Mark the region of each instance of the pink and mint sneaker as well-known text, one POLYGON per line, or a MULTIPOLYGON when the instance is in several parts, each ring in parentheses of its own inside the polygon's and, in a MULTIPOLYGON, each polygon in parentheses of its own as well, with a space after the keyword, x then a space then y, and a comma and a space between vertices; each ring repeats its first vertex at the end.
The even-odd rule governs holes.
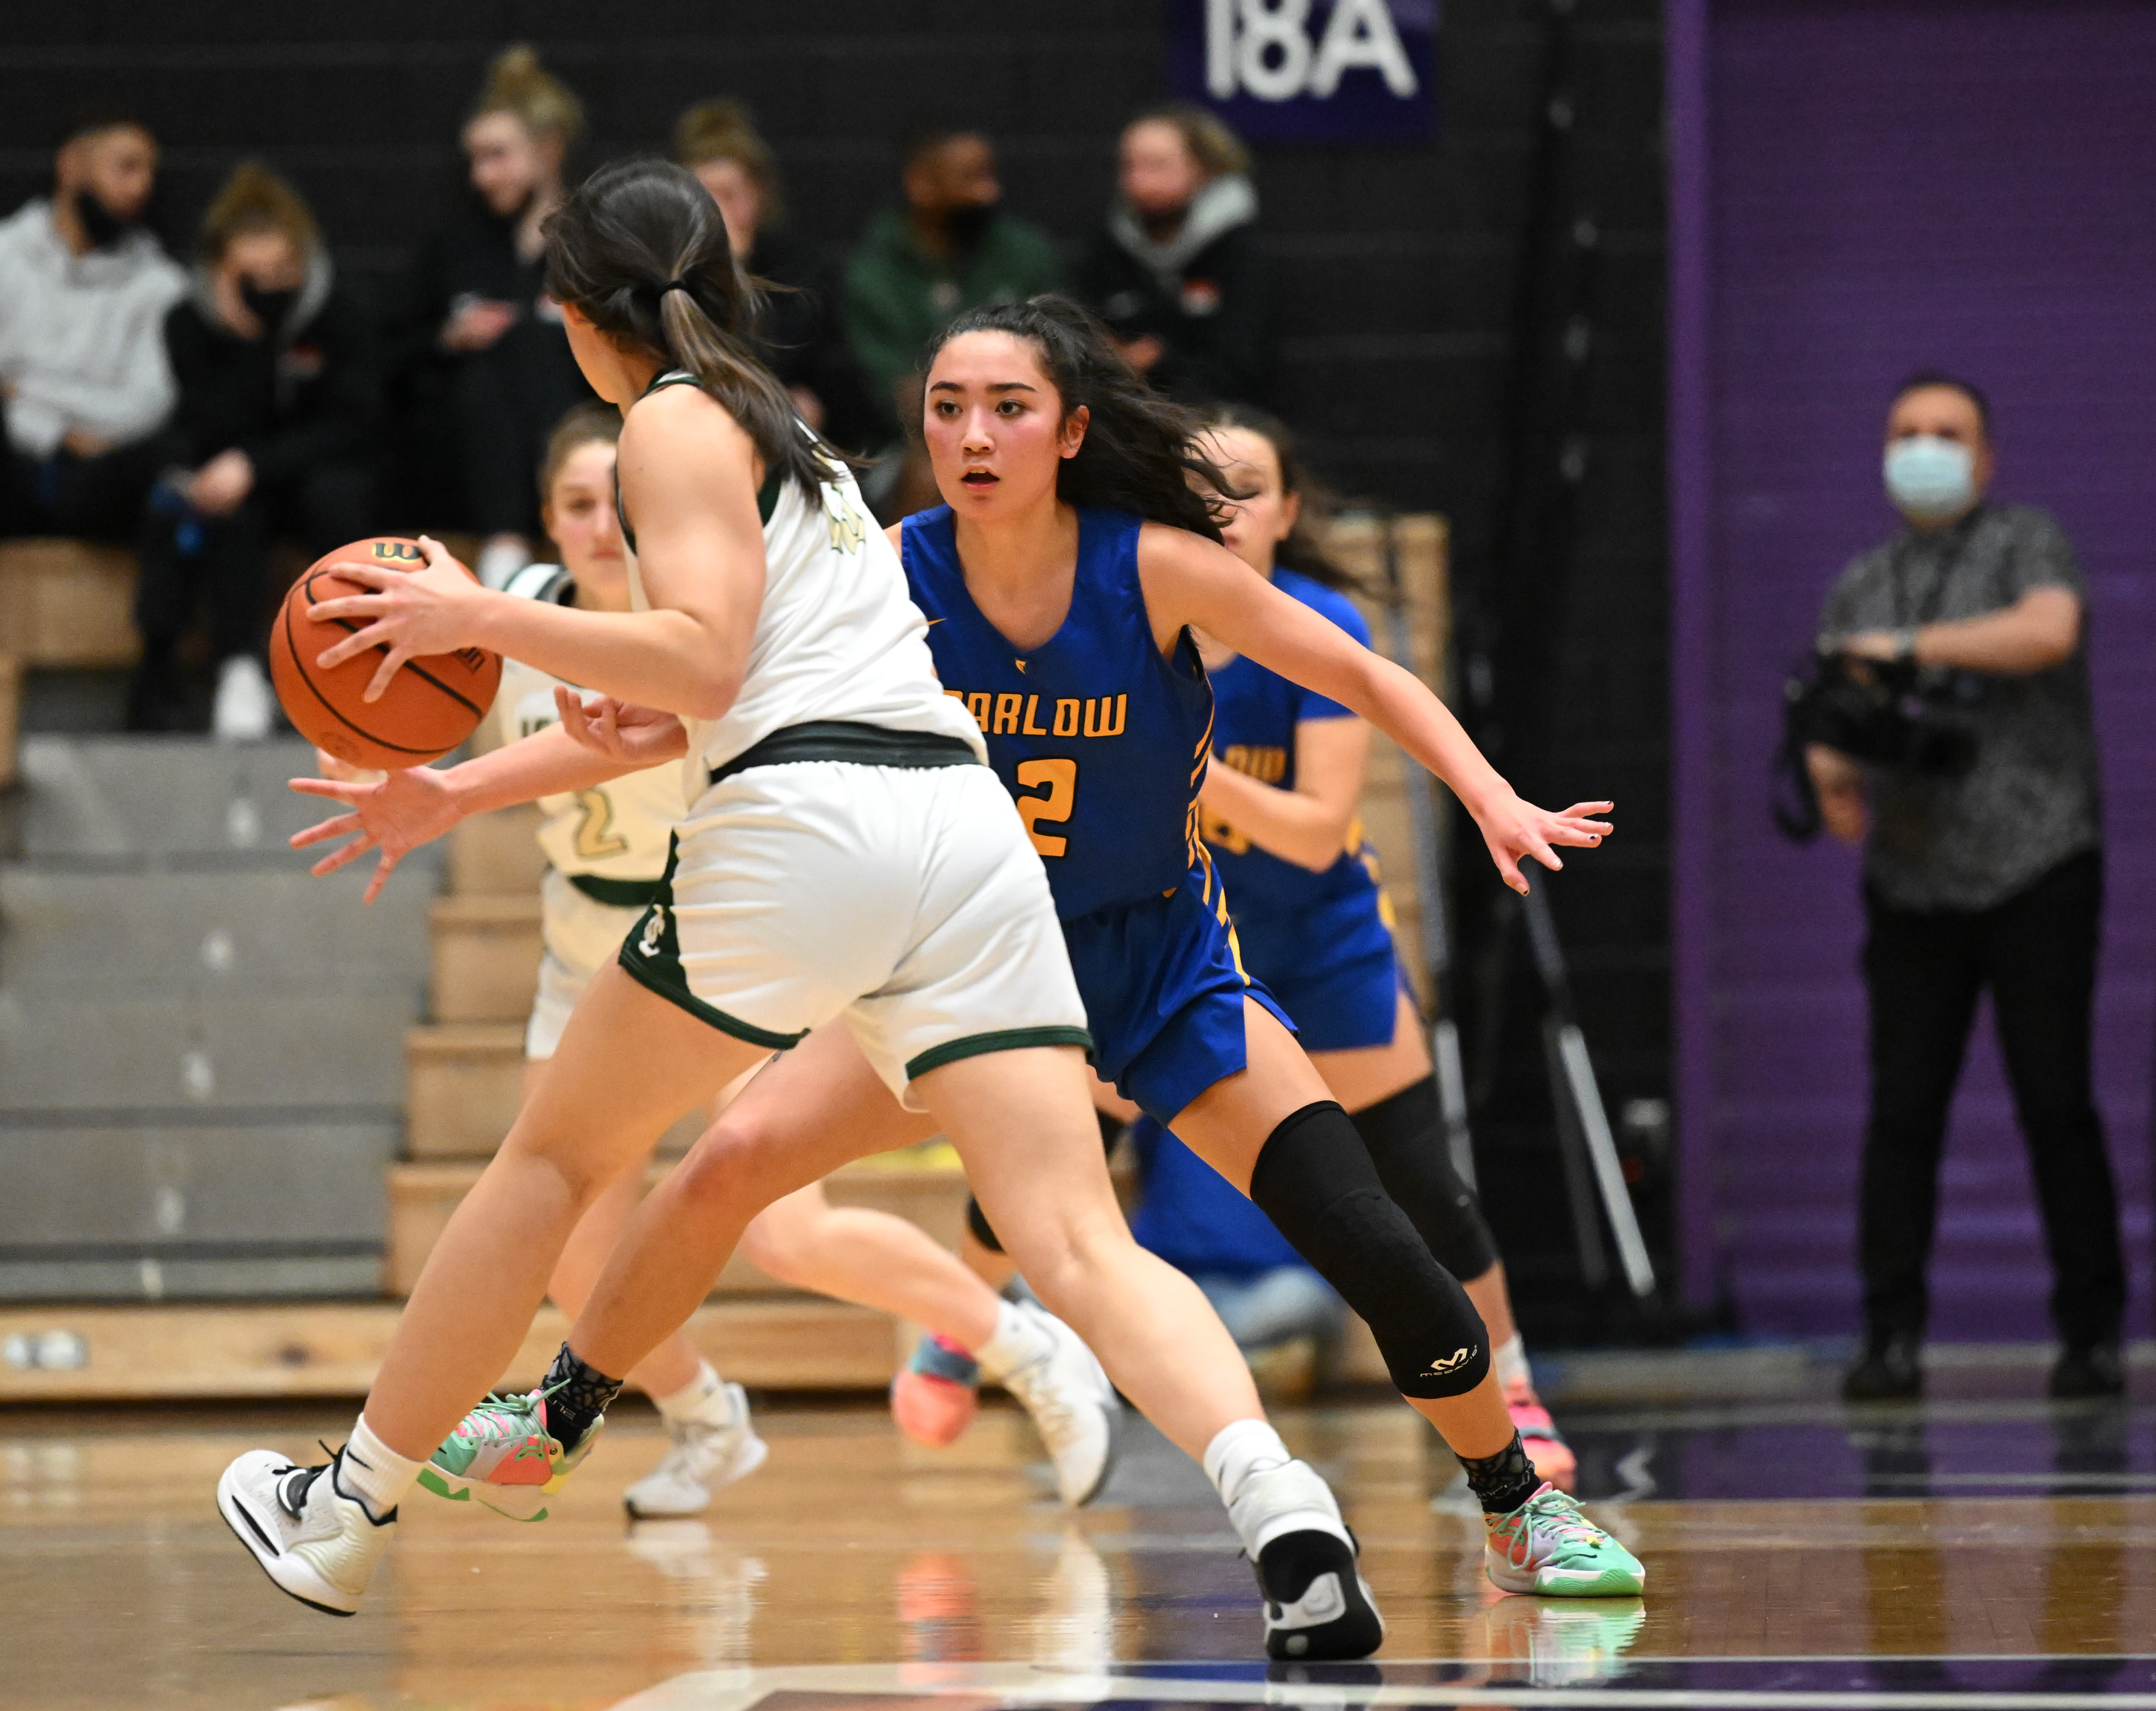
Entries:
POLYGON ((932 1332, 919 1340, 906 1366, 893 1377, 889 1401, 894 1421, 907 1437, 927 1447, 944 1447, 957 1441, 968 1428, 977 1411, 979 1366, 961 1346, 932 1332))
POLYGON ((1622 1545, 1585 1517, 1573 1498, 1546 1483, 1521 1507, 1507 1515, 1486 1515, 1485 1570, 1491 1582, 1508 1592, 1572 1597, 1635 1597, 1644 1591, 1644 1567, 1622 1545))
POLYGON ((548 1500, 591 1451, 604 1423, 603 1416, 570 1452, 548 1432, 545 1393, 536 1391, 522 1396, 490 1397, 471 1411, 420 1471, 417 1483, 435 1495, 456 1502, 474 1500, 514 1520, 536 1521, 547 1518, 548 1500))

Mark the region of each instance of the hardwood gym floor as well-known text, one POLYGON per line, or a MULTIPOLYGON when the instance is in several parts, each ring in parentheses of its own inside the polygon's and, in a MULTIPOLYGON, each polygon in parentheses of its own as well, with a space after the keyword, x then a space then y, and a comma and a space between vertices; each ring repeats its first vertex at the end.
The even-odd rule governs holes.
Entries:
POLYGON ((631 1711, 915 1711, 1095 1702, 1311 1705, 2061 1706, 2091 1699, 2156 1706, 2156 1411, 1979 1399, 1856 1413, 1818 1398, 1573 1413, 1587 1493, 1650 1566, 1648 1599, 1571 1603, 1497 1596, 1478 1574, 1478 1526, 1420 1425, 1395 1405, 1360 1405, 1286 1414, 1283 1430, 1343 1491, 1391 1628, 1376 1670, 1264 1669, 1250 1577, 1197 1472, 1147 1430, 1136 1431, 1102 1503, 1071 1524, 1055 1507, 1024 1418, 990 1408, 957 1447, 932 1453, 904 1444, 868 1406, 764 1409, 770 1462, 698 1521, 624 1526, 619 1492, 654 1459, 661 1441, 649 1415, 627 1415, 547 1522, 525 1527, 416 1495, 370 1607, 351 1621, 316 1616, 275 1594, 213 1513, 213 1482, 232 1454, 259 1443, 301 1456, 349 1423, 349 1408, 0 1413, 0 1703, 15 1711, 142 1705, 329 1711, 619 1707, 631 1711))

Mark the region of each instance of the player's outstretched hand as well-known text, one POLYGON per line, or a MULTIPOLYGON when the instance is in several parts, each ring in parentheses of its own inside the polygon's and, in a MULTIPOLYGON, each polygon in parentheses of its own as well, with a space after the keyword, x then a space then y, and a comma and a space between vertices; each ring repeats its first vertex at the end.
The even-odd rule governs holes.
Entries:
POLYGON ((490 596, 439 542, 422 535, 417 538, 427 560, 424 568, 406 572, 359 561, 339 561, 329 567, 342 578, 365 585, 371 592, 329 599, 310 607, 308 614, 316 620, 360 619, 372 620, 317 656, 317 666, 326 671, 374 648, 386 652, 362 699, 370 704, 380 699, 399 668, 413 657, 449 652, 470 643, 474 638, 473 606, 490 596))
POLYGON ((294 791, 344 803, 351 810, 292 835, 290 847, 302 848, 342 837, 351 839, 317 861, 310 871, 319 877, 334 871, 372 850, 379 850, 378 863, 362 899, 371 904, 405 854, 450 830, 462 817, 440 772, 430 767, 417 766, 390 771, 380 782, 362 783, 298 777, 289 781, 294 791))
POLYGON ((634 769, 644 769, 684 756, 687 749, 687 730, 676 715, 598 694, 588 700, 576 690, 560 685, 553 691, 562 726, 578 744, 634 769))
POLYGON ((1521 859, 1530 857, 1553 871, 1562 870, 1563 863, 1555 846, 1594 848, 1614 832, 1610 823, 1594 817, 1609 812, 1614 805, 1608 801, 1578 803, 1559 812, 1543 810, 1508 791, 1496 802, 1473 812, 1492 859, 1507 887, 1524 896, 1530 888, 1519 867, 1521 859))

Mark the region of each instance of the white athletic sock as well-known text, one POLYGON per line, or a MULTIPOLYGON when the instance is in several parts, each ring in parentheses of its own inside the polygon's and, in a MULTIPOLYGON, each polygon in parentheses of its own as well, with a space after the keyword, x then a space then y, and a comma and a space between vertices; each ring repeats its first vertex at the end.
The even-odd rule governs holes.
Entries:
POLYGON ((679 1390, 666 1396, 652 1397, 655 1406, 670 1427, 692 1422, 721 1427, 733 1423, 733 1401, 723 1381, 707 1361, 700 1361, 696 1376, 679 1390))
POLYGON ((398 1454, 377 1436, 362 1414, 356 1422, 340 1458, 336 1477, 339 1491, 346 1496, 357 1498, 377 1522, 388 1517, 416 1481, 424 1463, 398 1454))
POLYGON ((1006 1375, 1047 1356, 1054 1348, 1053 1336, 1037 1315, 1025 1311, 1007 1301, 999 1301, 996 1329, 991 1338, 973 1354, 984 1376, 999 1383, 1006 1375))
POLYGON ((1509 1389, 1517 1382, 1532 1386, 1532 1376, 1521 1334, 1516 1331, 1509 1340, 1492 1351, 1492 1367, 1502 1391, 1509 1389))
POLYGON ((1207 1447, 1203 1459, 1204 1470, 1224 1503, 1232 1504, 1245 1480, 1252 1473, 1285 1465, 1293 1458, 1270 1422, 1261 1417, 1235 1421, 1222 1429, 1207 1447))
POLYGON ((1333 1495, 1317 1472, 1292 1457, 1274 1428, 1263 1418, 1237 1420, 1222 1429, 1208 1446, 1203 1459, 1204 1468, 1221 1498, 1247 1555, 1255 1562, 1268 1544, 1290 1532, 1312 1530, 1347 1537, 1333 1495))

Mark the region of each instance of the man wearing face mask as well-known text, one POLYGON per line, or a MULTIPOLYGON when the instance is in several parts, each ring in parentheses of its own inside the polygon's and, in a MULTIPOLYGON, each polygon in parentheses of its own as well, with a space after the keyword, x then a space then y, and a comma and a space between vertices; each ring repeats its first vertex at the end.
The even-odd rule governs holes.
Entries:
POLYGON ((156 442, 159 473, 143 529, 136 618, 144 647, 130 698, 131 729, 200 729, 199 694, 179 666, 179 640, 198 607, 207 609, 215 672, 210 728, 226 740, 259 740, 271 730, 273 701, 261 662, 270 609, 270 553, 274 538, 290 538, 312 558, 376 529, 373 445, 378 412, 378 365, 367 318, 340 285, 310 209, 291 186, 262 166, 249 161, 237 167, 205 214, 192 291, 167 315, 163 333, 178 396, 170 421, 156 442))
POLYGON ((919 412, 919 381, 914 369, 923 346, 961 310, 987 303, 1019 300, 1059 287, 1062 270, 1052 242, 1035 227, 1004 212, 995 154, 987 137, 973 129, 937 128, 918 133, 901 151, 903 204, 886 210, 872 221, 849 263, 844 282, 843 321, 847 340, 865 375, 883 440, 896 443, 919 412))
POLYGON ((157 148, 147 130, 131 116, 98 111, 70 124, 56 152, 53 196, 33 199, 0 226, 0 402, 7 423, 4 465, 0 465, 0 533, 131 539, 155 466, 149 439, 172 406, 172 384, 159 335, 165 312, 184 290, 184 276, 141 223, 155 187, 157 148))
POLYGON ((2097 767, 2086 653, 2086 587, 2066 535, 2046 512, 1987 500, 1994 463, 1988 403, 1974 385, 1928 371, 1904 383, 1891 409, 1883 469, 1887 492, 1907 526, 1844 571, 1821 614, 1822 647, 1861 658, 1912 661, 1922 689, 1974 735, 1974 766, 1947 771, 1868 766, 1815 744, 1805 756, 1830 831, 1864 848, 1871 1093, 1861 1189, 1859 1242, 1867 1340, 1843 1388, 1854 1401, 1917 1396, 1938 1168, 1951 1100, 1980 993, 1988 990, 2035 1179, 2056 1283, 2050 1304, 2063 1347, 2050 1379, 2055 1397, 2118 1396, 2124 1387, 2119 1348, 2126 1286, 2114 1186, 2091 1082, 2091 1032, 2102 869, 2097 767))

